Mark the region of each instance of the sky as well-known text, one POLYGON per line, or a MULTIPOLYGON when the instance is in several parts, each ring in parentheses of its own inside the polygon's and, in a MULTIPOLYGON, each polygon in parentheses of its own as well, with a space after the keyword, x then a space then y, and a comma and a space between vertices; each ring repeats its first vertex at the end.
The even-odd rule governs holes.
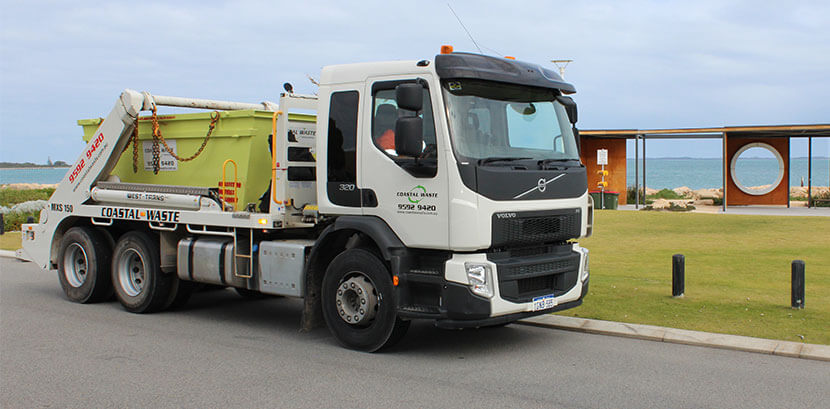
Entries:
MULTIPOLYGON (((317 78, 324 65, 372 61, 433 59, 442 44, 452 44, 456 51, 479 52, 444 1, 230 1, 16 1, 0 1, 0 161, 45 163, 48 158, 73 162, 83 147, 78 119, 106 116, 124 88, 166 95, 251 102, 278 101, 283 82, 291 82, 298 93, 316 92, 307 75, 317 78)), ((450 3, 485 55, 508 56, 552 67, 551 59, 573 59, 565 78, 576 86, 580 129, 635 129, 719 126, 830 123, 830 3, 826 1, 555 1, 454 1, 450 3)), ((720 144, 716 141, 649 141, 648 157, 720 157, 720 144)), ((830 140, 814 140, 814 156, 830 156, 830 140)), ((806 140, 794 140, 792 156, 806 156, 806 140)))

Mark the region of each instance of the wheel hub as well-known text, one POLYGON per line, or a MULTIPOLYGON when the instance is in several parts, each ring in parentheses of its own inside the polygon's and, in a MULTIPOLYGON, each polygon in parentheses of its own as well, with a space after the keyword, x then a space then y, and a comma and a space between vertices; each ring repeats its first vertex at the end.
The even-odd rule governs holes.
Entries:
POLYGON ((66 250, 63 261, 64 274, 69 284, 76 288, 81 287, 84 283, 87 277, 88 267, 88 261, 87 256, 83 248, 77 243, 72 243, 66 250))
POLYGON ((118 269, 119 283, 123 291, 128 295, 133 297, 138 295, 142 290, 145 280, 145 271, 143 259, 139 253, 132 249, 124 252, 121 256, 118 263, 118 269))
POLYGON ((372 283, 366 276, 361 273, 357 273, 344 281, 339 286, 335 296, 338 313, 343 320, 350 324, 363 326, 367 325, 373 320, 377 313, 378 299, 377 291, 372 283))

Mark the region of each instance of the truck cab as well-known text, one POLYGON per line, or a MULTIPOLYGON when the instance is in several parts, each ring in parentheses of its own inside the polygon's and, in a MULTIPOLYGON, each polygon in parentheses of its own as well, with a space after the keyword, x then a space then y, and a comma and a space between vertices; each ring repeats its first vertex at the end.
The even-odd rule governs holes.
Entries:
POLYGON ((578 306, 588 289, 588 252, 571 240, 590 235, 592 222, 585 167, 580 163, 578 141, 575 135, 576 109, 572 100, 564 96, 576 90, 550 70, 520 61, 473 54, 449 53, 429 60, 330 66, 322 69, 318 113, 328 113, 328 118, 318 118, 317 137, 318 167, 317 180, 319 213, 339 215, 333 227, 371 236, 367 239, 377 243, 394 279, 399 318, 433 318, 439 326, 455 328, 497 325, 532 315, 578 306))

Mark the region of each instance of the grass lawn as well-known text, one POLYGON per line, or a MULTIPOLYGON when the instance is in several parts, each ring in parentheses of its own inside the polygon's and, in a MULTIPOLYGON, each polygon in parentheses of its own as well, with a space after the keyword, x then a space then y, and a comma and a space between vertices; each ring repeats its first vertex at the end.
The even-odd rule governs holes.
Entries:
POLYGON ((15 250, 21 248, 21 234, 19 231, 11 232, 6 231, 4 235, 0 235, 0 249, 5 250, 15 250))
POLYGON ((830 217, 785 217, 600 210, 596 212, 593 236, 580 242, 590 250, 591 281, 589 293, 582 306, 559 313, 563 315, 679 328, 830 345, 830 217), (805 310, 790 309, 790 262, 799 258, 806 262, 806 285, 805 310), (686 261, 686 285, 685 298, 671 298, 671 256, 676 253, 684 254, 686 261))

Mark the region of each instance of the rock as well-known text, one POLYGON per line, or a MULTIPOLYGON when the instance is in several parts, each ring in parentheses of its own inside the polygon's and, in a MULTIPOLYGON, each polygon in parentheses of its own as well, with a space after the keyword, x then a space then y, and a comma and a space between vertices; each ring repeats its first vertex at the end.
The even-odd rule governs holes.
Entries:
MULTIPOLYGON (((808 195, 808 187, 802 187, 796 186, 790 188, 790 195, 794 197, 802 197, 806 198, 808 195)), ((814 196, 818 195, 825 194, 830 190, 830 188, 821 186, 812 186, 812 195, 814 196)))
POLYGON ((650 188, 646 188, 645 190, 645 194, 648 196, 650 195, 654 195, 660 190, 650 188))
POLYGON ((714 189, 708 188, 710 189, 699 189, 694 191, 694 193, 698 199, 703 198, 722 198, 722 189, 714 189))
POLYGON ((48 201, 44 200, 35 200, 33 201, 29 201, 16 204, 10 207, 0 206, 0 213, 5 214, 15 213, 34 212, 40 211, 48 206, 48 201))
POLYGON ((808 193, 807 192, 807 187, 800 187, 796 186, 790 188, 790 196, 795 197, 807 197, 808 193))
POLYGON ((656 210, 669 208, 671 203, 669 200, 665 199, 657 199, 651 204, 652 208, 656 210))
POLYGON ((686 186, 684 186, 673 189, 673 192, 681 196, 681 197, 693 199, 698 199, 701 197, 696 195, 696 194, 693 190, 686 186))

